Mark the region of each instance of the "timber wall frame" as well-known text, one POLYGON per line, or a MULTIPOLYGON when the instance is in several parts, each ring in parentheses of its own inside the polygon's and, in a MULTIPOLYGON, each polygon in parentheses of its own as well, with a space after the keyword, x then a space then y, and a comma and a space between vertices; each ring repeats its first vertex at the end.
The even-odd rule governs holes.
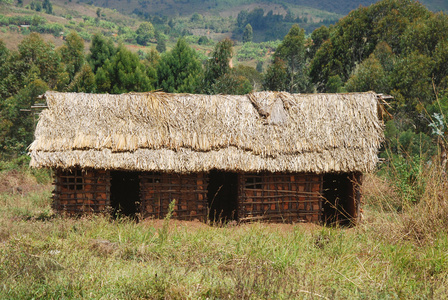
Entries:
POLYGON ((295 173, 256 173, 252 174, 239 174, 239 204, 238 211, 239 221, 264 220, 275 222, 320 222, 322 219, 322 175, 295 173))
POLYGON ((192 220, 197 219, 205 222, 208 216, 207 201, 207 187, 208 183, 207 178, 204 173, 181 174, 163 173, 145 173, 139 174, 140 180, 140 212, 143 217, 163 218, 167 215, 170 202, 176 199, 173 215, 174 218, 184 220, 192 220))
POLYGON ((102 170, 82 170, 78 169, 70 170, 63 170, 57 169, 54 174, 53 208, 57 211, 72 215, 74 214, 97 213, 106 211, 110 206, 110 176, 108 171, 102 170))
MULTIPOLYGON (((344 209, 347 213, 344 218, 341 214, 335 215, 335 219, 352 219, 349 221, 356 224, 359 213, 359 207, 361 199, 360 188, 362 177, 361 173, 350 173, 323 175, 308 173, 264 173, 236 173, 238 185, 237 204, 235 211, 235 220, 243 222, 261 220, 271 222, 302 222, 325 223, 329 221, 328 213, 325 208, 328 202, 325 198, 324 183, 325 176, 333 176, 337 178, 345 178, 348 199, 344 209)), ((164 218, 168 212, 169 205, 172 200, 176 200, 173 218, 184 220, 193 220, 208 221, 209 205, 207 197, 209 178, 208 173, 200 173, 182 174, 155 172, 137 172, 139 180, 139 203, 137 203, 137 210, 143 218, 164 218)), ((88 169, 88 170, 72 169, 74 170, 56 170, 54 174, 53 208, 60 213, 65 213, 70 215, 92 213, 106 212, 111 209, 111 176, 109 171, 88 169)))

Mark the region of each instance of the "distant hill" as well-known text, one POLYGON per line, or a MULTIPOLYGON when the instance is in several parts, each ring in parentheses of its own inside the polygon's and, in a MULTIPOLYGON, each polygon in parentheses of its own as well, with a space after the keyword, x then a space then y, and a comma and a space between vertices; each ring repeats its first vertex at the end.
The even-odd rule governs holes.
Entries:
MULTIPOLYGON (((359 6, 358 2, 363 2, 370 3, 375 1, 367 0, 343 0, 343 2, 356 2, 356 4, 349 5, 350 9, 336 9, 339 5, 333 5, 331 0, 319 0, 315 1, 309 0, 291 0, 281 1, 259 0, 167 0, 79 0, 82 2, 92 4, 96 6, 112 8, 116 9, 121 12, 131 12, 138 10, 141 12, 147 12, 153 15, 161 15, 170 17, 187 16, 194 13, 222 15, 236 15, 239 11, 248 7, 255 7, 257 6, 266 8, 271 7, 274 13, 282 13, 286 14, 286 12, 290 6, 303 6, 309 8, 313 8, 325 11, 334 12, 338 11, 339 14, 343 14, 359 6), (323 2, 321 6, 313 2, 323 2)), ((344 4, 343 7, 348 6, 344 4)))
POLYGON ((317 9, 340 14, 346 15, 352 10, 357 8, 360 6, 368 6, 378 1, 374 0, 287 0, 284 2, 292 4, 305 6, 310 7, 317 9))
MULTIPOLYGON (((96 6, 114 8, 122 12, 131 12, 137 9, 143 12, 148 12, 155 15, 162 15, 171 17, 176 16, 183 16, 190 15, 196 12, 201 13, 222 14, 231 11, 236 11, 247 5, 262 5, 281 6, 286 10, 290 9, 297 6, 311 8, 327 12, 345 15, 352 10, 362 6, 368 6, 376 2, 375 0, 285 0, 281 1, 263 0, 80 0, 83 2, 90 3, 96 6)), ((448 0, 421 0, 420 2, 427 6, 431 11, 443 11, 448 12, 448 0)))
POLYGON ((448 13, 448 1, 446 0, 422 0, 418 1, 425 5, 428 9, 434 12, 445 11, 443 12, 448 13))
MULTIPOLYGON (((18 43, 27 35, 28 28, 21 28, 20 25, 29 24, 34 15, 38 15, 39 27, 34 29, 57 46, 62 44, 62 34, 66 35, 74 29, 86 42, 90 42, 91 36, 97 32, 112 37, 115 42, 123 42, 136 51, 146 48, 136 44, 136 31, 140 23, 146 21, 153 23, 161 38, 166 40, 169 49, 180 36, 186 36, 188 43, 195 44, 195 49, 206 55, 213 46, 213 43, 228 37, 240 43, 245 26, 250 23, 253 28, 253 41, 257 43, 281 40, 295 22, 309 34, 318 27, 335 23, 350 11, 362 5, 367 6, 376 1, 372 0, 225 0, 67 0, 50 0, 55 10, 51 15, 42 11, 38 12, 30 8, 33 2, 42 0, 23 0, 22 6, 15 0, 9 5, 0 5, 0 37, 10 49, 16 48, 18 43), (245 20, 241 21, 239 14, 246 12, 245 20), (19 18, 14 21, 7 18, 19 18)), ((266 56, 273 45, 261 45, 257 55, 254 49, 243 49, 239 57, 244 60, 253 60, 253 57, 266 56)), ((448 11, 448 0, 420 0, 432 11, 448 11)), ((147 46, 156 47, 155 38, 147 46)))
MULTIPOLYGON (((287 3, 311 7, 317 9, 336 13, 345 15, 352 10, 357 8, 360 6, 368 6, 374 3, 378 2, 378 0, 283 0, 287 3)), ((419 0, 419 2, 423 4, 430 10, 434 12, 443 11, 448 12, 448 0, 419 0)))

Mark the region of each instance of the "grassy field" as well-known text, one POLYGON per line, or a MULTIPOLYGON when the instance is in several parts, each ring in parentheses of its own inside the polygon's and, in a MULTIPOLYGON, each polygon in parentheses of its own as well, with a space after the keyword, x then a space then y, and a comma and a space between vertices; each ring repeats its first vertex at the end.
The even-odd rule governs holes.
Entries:
POLYGON ((311 224, 266 224, 258 223, 218 227, 196 222, 184 222, 173 220, 148 220, 137 223, 126 219, 110 220, 106 215, 77 218, 64 218, 53 215, 50 206, 51 187, 49 174, 42 171, 33 171, 24 168, 4 170, 0 173, 0 299, 253 299, 443 299, 448 297, 448 202, 445 180, 438 171, 428 170, 425 176, 429 180, 419 204, 401 205, 398 213, 396 207, 400 200, 396 189, 384 179, 374 174, 366 176, 364 191, 365 198, 363 223, 353 228, 324 227, 311 224))

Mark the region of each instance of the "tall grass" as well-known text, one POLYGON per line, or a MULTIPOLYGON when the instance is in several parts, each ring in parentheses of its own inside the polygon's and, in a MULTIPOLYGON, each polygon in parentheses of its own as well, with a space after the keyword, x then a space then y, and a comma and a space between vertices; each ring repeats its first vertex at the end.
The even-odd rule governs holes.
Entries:
MULTIPOLYGON (((47 183, 44 189, 31 177, 27 178, 36 187, 21 193, 5 188, 0 194, 0 299, 230 299, 407 299, 446 298, 448 294, 448 252, 446 180, 442 172, 435 167, 430 167, 422 171, 427 183, 419 201, 412 201, 398 210, 393 202, 399 194, 395 185, 383 177, 373 174, 366 177, 364 221, 355 228, 324 227, 311 224, 267 224, 257 223, 234 226, 215 227, 197 222, 184 222, 173 220, 146 220, 138 223, 126 218, 115 219, 100 215, 77 218, 62 218, 51 214, 49 197, 51 188, 47 183)), ((1 182, 6 181, 5 173, 0 173, 1 182)))
POLYGON ((364 191, 367 206, 371 209, 371 213, 379 216, 383 223, 385 218, 394 224, 391 228, 398 228, 404 236, 419 243, 436 240, 439 235, 448 232, 448 178, 445 170, 437 158, 430 160, 419 156, 404 158, 395 156, 391 158, 388 165, 382 167, 380 172, 375 175, 369 175, 364 191))

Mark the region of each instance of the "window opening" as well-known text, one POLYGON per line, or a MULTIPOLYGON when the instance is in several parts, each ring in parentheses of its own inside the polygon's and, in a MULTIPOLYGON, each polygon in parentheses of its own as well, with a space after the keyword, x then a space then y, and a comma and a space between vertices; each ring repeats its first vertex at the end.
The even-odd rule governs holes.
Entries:
POLYGON ((83 174, 82 170, 76 169, 78 170, 70 171, 64 171, 61 177, 63 183, 63 187, 69 190, 82 190, 84 181, 83 180, 83 174))

